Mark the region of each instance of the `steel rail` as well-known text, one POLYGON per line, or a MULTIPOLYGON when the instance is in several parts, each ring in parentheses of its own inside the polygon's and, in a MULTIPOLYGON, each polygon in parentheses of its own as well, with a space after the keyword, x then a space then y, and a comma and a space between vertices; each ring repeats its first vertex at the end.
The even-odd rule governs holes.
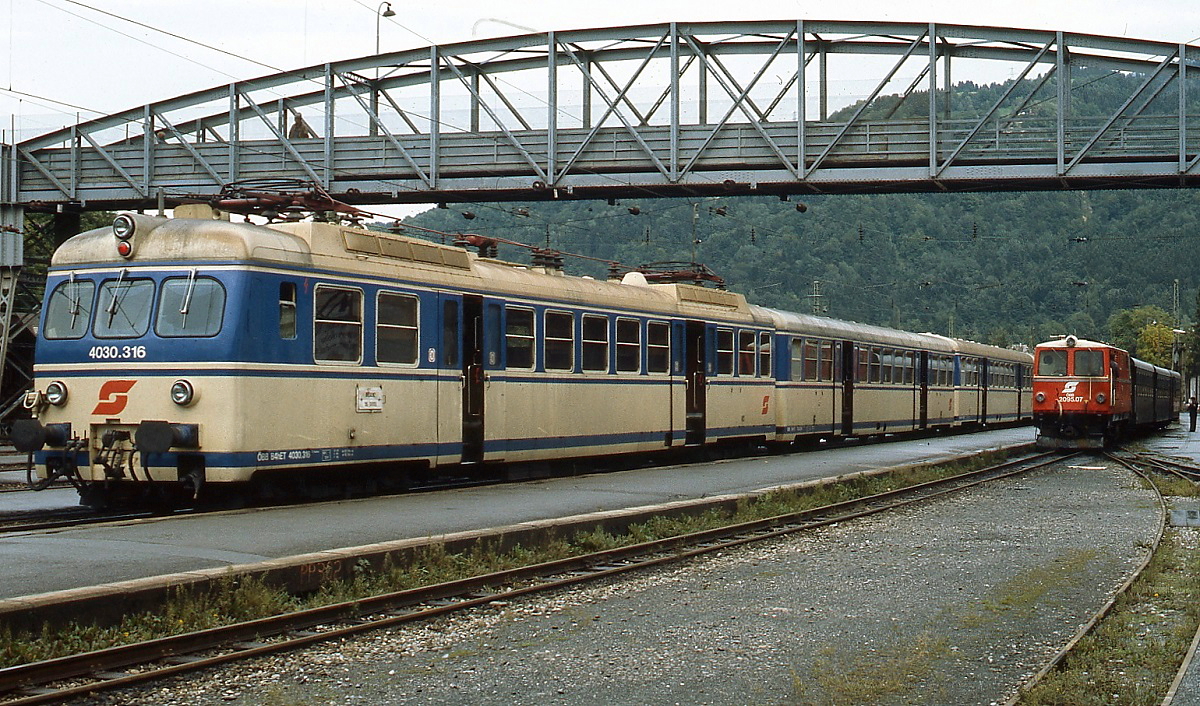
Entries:
POLYGON ((215 665, 283 651, 475 607, 682 560, 731 547, 762 541, 895 509, 1004 478, 1027 473, 1072 457, 1053 452, 1035 454, 962 474, 816 508, 565 559, 305 610, 293 613, 45 661, 0 669, 0 706, 10 706, 52 703, 104 690, 137 684, 215 665), (50 684, 87 678, 96 681, 53 688, 50 684), (137 666, 137 673, 121 670, 137 666))
POLYGON ((1034 688, 1048 675, 1063 662, 1080 641, 1098 625, 1112 610, 1118 600, 1127 593, 1144 572, 1152 560, 1160 544, 1166 529, 1167 507, 1165 500, 1155 484, 1151 481, 1143 470, 1138 468, 1131 462, 1105 451, 1104 456, 1126 468, 1140 477, 1153 489, 1158 501, 1159 513, 1159 529, 1154 541, 1138 567, 1108 600, 1043 667, 1018 688, 1014 694, 1004 702, 1004 706, 1016 706, 1027 692, 1034 688))
POLYGON ((1184 480, 1200 484, 1200 468, 1171 458, 1144 452, 1135 454, 1138 461, 1149 464, 1158 471, 1176 476, 1184 480))

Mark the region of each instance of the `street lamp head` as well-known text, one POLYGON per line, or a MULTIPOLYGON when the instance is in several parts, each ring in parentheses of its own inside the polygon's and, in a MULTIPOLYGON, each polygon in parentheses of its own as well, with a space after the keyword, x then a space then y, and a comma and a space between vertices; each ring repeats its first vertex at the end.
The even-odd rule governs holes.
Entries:
POLYGON ((393 10, 391 6, 390 2, 383 2, 384 8, 382 13, 382 17, 393 17, 397 14, 393 10))

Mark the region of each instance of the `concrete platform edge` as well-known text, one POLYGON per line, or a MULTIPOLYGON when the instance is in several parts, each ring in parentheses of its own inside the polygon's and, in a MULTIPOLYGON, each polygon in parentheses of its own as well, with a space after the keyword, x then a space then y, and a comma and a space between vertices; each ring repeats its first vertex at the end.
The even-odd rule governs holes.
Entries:
POLYGON ((220 582, 255 577, 270 585, 298 592, 317 590, 324 581, 350 577, 365 563, 379 569, 389 560, 400 564, 424 549, 441 545, 448 554, 464 551, 488 541, 495 551, 505 551, 519 545, 534 545, 553 539, 599 528, 616 534, 656 516, 682 516, 716 508, 733 510, 739 502, 782 490, 796 490, 912 468, 955 462, 985 453, 1032 451, 1033 442, 981 449, 967 454, 940 457, 920 462, 877 468, 792 484, 768 487, 747 493, 707 497, 523 523, 436 536, 419 537, 323 551, 213 569, 161 575, 88 587, 30 595, 0 600, 0 625, 16 631, 31 630, 78 621, 84 615, 92 624, 107 625, 118 623, 125 614, 153 610, 173 595, 185 592, 200 592, 220 582))

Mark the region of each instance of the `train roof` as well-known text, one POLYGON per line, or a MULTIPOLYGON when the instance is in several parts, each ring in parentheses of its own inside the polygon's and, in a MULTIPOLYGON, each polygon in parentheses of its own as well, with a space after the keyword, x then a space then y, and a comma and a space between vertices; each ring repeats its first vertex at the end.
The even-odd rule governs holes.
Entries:
POLYGON ((939 337, 951 341, 957 351, 962 354, 984 356, 994 359, 998 359, 1024 363, 1031 363, 1033 359, 1032 355, 1026 351, 998 347, 969 340, 943 337, 938 334, 925 334, 923 335, 939 337))
POLYGON ((936 340, 926 335, 867 324, 759 307, 751 307, 762 312, 773 320, 778 330, 841 340, 866 340, 903 347, 940 350, 950 354, 954 350, 948 339, 936 340))
MULTIPOLYGON (((263 225, 232 222, 223 218, 161 217, 123 213, 135 226, 132 255, 122 258, 116 250, 117 240, 111 227, 98 228, 74 236, 57 249, 50 263, 55 270, 189 263, 231 263, 296 266, 344 273, 355 276, 417 280, 435 285, 502 294, 517 300, 546 298, 572 304, 641 310, 679 316, 707 316, 734 321, 767 323, 767 319, 753 313, 741 294, 686 284, 650 284, 640 273, 631 273, 620 280, 604 280, 564 274, 560 268, 528 266, 480 256, 461 247, 435 243, 424 239, 322 222, 298 222, 263 225)), ((206 207, 183 210, 188 216, 214 213, 206 207)))
POLYGON ((1067 336, 1062 338, 1040 343, 1035 347, 1039 349, 1044 348, 1112 348, 1118 350, 1124 350, 1107 343, 1078 338, 1074 336, 1067 336))
POLYGON ((109 226, 86 231, 69 239, 57 248, 51 259, 51 266, 57 268, 89 266, 108 266, 149 261, 261 261, 283 264, 312 265, 311 250, 304 238, 276 229, 224 220, 203 221, 199 219, 155 217, 136 214, 127 214, 135 225, 135 234, 130 240, 134 248, 131 258, 122 258, 117 252, 113 229, 109 226), (204 238, 195 237, 196 224, 205 222, 204 238))
POLYGON ((1021 363, 1031 363, 1033 359, 1030 353, 928 333, 915 333, 879 326, 751 306, 773 319, 778 330, 843 340, 867 341, 900 347, 917 348, 949 354, 958 353, 1021 363))
POLYGON ((122 214, 132 229, 133 253, 128 257, 119 256, 113 227, 102 227, 74 236, 57 249, 50 264, 57 270, 124 267, 131 265, 197 263, 239 263, 292 266, 339 272, 352 276, 413 279, 439 286, 494 293, 511 299, 552 300, 592 307, 633 310, 683 317, 695 317, 774 326, 778 331, 952 353, 959 352, 1023 362, 1031 360, 1028 354, 954 339, 749 305, 742 294, 683 283, 649 283, 641 273, 631 272, 618 281, 566 275, 559 269, 541 266, 533 267, 480 256, 461 247, 439 244, 424 239, 325 222, 287 222, 264 225, 232 222, 208 206, 177 207, 175 218, 122 214))

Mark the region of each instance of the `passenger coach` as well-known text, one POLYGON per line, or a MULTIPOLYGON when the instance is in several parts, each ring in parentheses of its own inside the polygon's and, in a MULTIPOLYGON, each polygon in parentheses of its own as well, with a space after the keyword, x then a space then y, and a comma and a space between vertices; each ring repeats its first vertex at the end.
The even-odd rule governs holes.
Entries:
POLYGON ((38 342, 35 389, 25 399, 35 418, 14 425, 17 448, 35 453, 40 476, 73 478, 87 504, 155 493, 194 497, 217 486, 298 488, 311 477, 402 487, 415 477, 451 467, 456 475, 489 473, 525 462, 658 451, 730 441, 764 443, 1016 422, 1030 418, 1029 354, 925 334, 917 334, 750 306, 739 294, 685 283, 651 283, 638 271, 611 282, 564 275, 552 258, 533 268, 410 237, 321 222, 236 223, 207 206, 187 206, 168 219, 125 213, 112 226, 74 236, 56 252, 49 275, 38 342))

